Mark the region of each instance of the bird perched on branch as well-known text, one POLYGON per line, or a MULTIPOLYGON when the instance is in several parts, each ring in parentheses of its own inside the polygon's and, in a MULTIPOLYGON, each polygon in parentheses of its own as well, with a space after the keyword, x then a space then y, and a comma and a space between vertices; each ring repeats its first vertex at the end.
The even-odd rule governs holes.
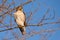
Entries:
POLYGON ((25 26, 26 28, 26 17, 24 11, 23 13, 23 9, 22 6, 20 6, 16 8, 16 12, 14 14, 15 22, 17 23, 18 27, 23 35, 27 33, 24 31, 26 31, 25 26))

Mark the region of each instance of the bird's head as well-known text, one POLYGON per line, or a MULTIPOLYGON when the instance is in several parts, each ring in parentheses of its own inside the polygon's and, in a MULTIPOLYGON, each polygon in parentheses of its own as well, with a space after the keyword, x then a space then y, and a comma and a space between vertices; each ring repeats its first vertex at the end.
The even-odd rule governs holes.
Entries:
POLYGON ((16 11, 21 10, 19 11, 23 11, 23 10, 22 6, 18 6, 16 9, 16 11))

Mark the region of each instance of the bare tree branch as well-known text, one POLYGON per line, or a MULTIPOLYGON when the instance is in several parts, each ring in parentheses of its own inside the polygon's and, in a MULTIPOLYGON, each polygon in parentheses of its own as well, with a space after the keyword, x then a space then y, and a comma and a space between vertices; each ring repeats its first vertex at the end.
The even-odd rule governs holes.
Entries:
MULTIPOLYGON (((37 24, 27 24, 27 26, 41 26, 49 24, 60 24, 60 22, 49 22, 51 23, 47 23, 37 24)), ((0 32, 1 32, 14 29, 15 29, 19 27, 15 27, 13 28, 9 28, 4 30, 0 30, 0 32)))
MULTIPOLYGON (((14 8, 10 10, 9 10, 3 14, 1 15, 0 16, 0 17, 13 11, 18 7, 16 7, 14 8)), ((26 2, 18 6, 23 6, 33 1, 29 1, 27 2, 26 2)), ((10 7, 10 6, 11 5, 7 6, 10 7)))

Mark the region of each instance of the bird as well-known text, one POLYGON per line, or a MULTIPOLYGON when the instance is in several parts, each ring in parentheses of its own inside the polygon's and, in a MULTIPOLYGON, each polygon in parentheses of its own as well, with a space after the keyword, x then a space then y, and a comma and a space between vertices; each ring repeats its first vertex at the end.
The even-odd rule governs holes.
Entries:
POLYGON ((26 16, 24 12, 23 13, 23 9, 22 6, 18 6, 16 9, 16 12, 14 14, 15 22, 17 23, 18 27, 23 35, 26 34, 26 16))

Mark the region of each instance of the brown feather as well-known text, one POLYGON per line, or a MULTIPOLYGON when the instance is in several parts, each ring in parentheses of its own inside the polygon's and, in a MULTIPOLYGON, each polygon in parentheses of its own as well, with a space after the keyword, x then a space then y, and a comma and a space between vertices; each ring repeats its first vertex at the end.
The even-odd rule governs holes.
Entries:
POLYGON ((22 35, 26 34, 25 30, 24 30, 23 26, 18 26, 20 31, 21 31, 22 35))

